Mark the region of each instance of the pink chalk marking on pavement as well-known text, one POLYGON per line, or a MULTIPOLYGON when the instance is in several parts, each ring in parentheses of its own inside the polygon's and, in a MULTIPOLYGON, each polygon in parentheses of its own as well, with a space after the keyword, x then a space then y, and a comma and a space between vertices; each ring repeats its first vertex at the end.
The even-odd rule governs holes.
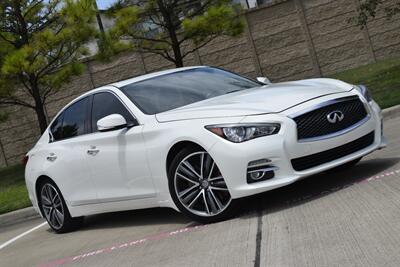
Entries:
POLYGON ((186 227, 172 231, 168 232, 161 233, 154 235, 131 241, 115 245, 105 248, 96 250, 82 254, 65 258, 52 261, 47 263, 41 264, 37 267, 53 267, 58 266, 76 261, 97 255, 111 252, 115 250, 118 250, 138 245, 152 241, 159 240, 173 236, 180 235, 180 234, 192 232, 202 228, 206 227, 206 225, 200 225, 196 226, 192 226, 186 227))
MULTIPOLYGON (((38 267, 54 267, 73 262, 79 260, 94 256, 105 253, 113 252, 114 250, 118 250, 146 243, 149 241, 159 240, 173 236, 178 235, 195 231, 202 228, 206 227, 208 225, 201 225, 197 226, 190 226, 175 230, 175 231, 166 232, 150 236, 120 244, 114 245, 110 247, 105 248, 96 250, 82 254, 61 259, 52 261, 44 264, 39 265, 38 267)), ((367 178, 363 179, 363 180, 348 184, 341 187, 336 187, 330 190, 321 192, 321 193, 314 195, 309 195, 299 198, 288 201, 286 203, 290 204, 306 200, 315 197, 320 196, 346 188, 353 185, 379 180, 385 177, 392 176, 400 173, 400 169, 398 170, 390 171, 367 178)))
POLYGON ((317 194, 312 195, 312 194, 304 196, 299 198, 293 199, 286 201, 286 204, 291 204, 307 200, 308 199, 322 196, 327 194, 332 193, 345 188, 358 184, 375 181, 379 180, 385 177, 392 176, 400 173, 400 169, 398 170, 390 171, 370 177, 363 179, 359 181, 347 184, 340 187, 336 187, 329 190, 324 191, 317 194))

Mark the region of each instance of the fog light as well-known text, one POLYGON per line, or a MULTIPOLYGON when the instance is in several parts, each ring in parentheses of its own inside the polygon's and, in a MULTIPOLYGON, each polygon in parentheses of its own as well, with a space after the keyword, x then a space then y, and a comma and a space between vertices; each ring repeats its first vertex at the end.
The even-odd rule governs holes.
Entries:
POLYGON ((271 161, 268 159, 262 159, 250 162, 249 162, 247 170, 247 183, 250 183, 248 184, 264 181, 270 179, 272 179, 275 175, 275 171, 279 169, 278 167, 271 165, 271 161))
POLYGON ((250 178, 253 180, 257 180, 262 179, 265 173, 266 172, 258 171, 256 172, 254 172, 250 173, 250 178))

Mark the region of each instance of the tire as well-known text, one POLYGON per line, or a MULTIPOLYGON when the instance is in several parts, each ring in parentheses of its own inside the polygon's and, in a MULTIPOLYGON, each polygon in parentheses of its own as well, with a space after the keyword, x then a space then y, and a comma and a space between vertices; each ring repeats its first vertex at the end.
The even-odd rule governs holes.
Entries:
POLYGON ((56 184, 50 180, 46 180, 42 182, 39 188, 38 195, 39 203, 42 214, 48 223, 51 228, 57 233, 65 233, 70 232, 78 228, 82 225, 83 221, 83 217, 79 217, 73 218, 70 214, 68 208, 62 195, 56 184))
POLYGON ((228 219, 233 215, 237 201, 231 198, 229 191, 217 165, 209 154, 205 151, 199 148, 193 147, 187 147, 180 151, 175 157, 169 167, 168 175, 169 181, 169 188, 171 196, 175 204, 181 212, 195 221, 202 223, 212 223, 228 219))
POLYGON ((362 157, 361 157, 359 158, 358 158, 352 161, 346 163, 342 165, 338 166, 331 170, 335 171, 338 171, 345 170, 349 169, 353 167, 361 161, 362 157))

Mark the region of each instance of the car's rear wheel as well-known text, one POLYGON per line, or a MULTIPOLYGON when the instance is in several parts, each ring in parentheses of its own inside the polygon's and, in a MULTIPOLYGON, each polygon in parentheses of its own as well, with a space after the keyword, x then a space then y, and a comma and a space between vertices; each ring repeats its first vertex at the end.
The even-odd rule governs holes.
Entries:
POLYGON ((63 233, 75 230, 77 228, 81 225, 83 221, 83 217, 72 218, 65 203, 64 199, 60 191, 57 186, 53 182, 49 180, 42 183, 39 191, 40 195, 40 207, 43 215, 47 221, 49 225, 55 232, 59 233, 63 233))
POLYGON ((222 175, 217 165, 210 155, 205 151, 195 147, 191 148, 185 148, 176 155, 169 169, 169 189, 174 202, 181 212, 187 215, 196 221, 204 223, 210 223, 226 219, 232 215, 233 209, 235 202, 232 198, 222 175))

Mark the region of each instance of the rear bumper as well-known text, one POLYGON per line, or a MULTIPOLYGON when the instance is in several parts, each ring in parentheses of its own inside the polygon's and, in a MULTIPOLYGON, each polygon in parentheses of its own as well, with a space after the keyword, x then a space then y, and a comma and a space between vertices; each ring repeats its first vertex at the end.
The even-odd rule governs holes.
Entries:
MULTIPOLYGON (((297 127, 294 121, 288 117, 293 110, 285 111, 285 114, 271 114, 247 117, 241 122, 277 122, 281 124, 281 131, 276 135, 260 138, 237 144, 222 139, 214 145, 209 152, 217 163, 222 174, 225 178, 228 187, 233 198, 239 198, 264 192, 290 184, 304 178, 333 168, 354 160, 386 146, 386 141, 382 134, 381 128, 382 120, 380 108, 373 102, 369 104, 365 104, 369 114, 369 118, 361 125, 345 134, 322 140, 309 142, 299 142, 297 139, 297 127), (333 149, 350 143, 373 132, 374 136, 371 144, 344 156, 335 159, 317 166, 298 171, 293 168, 292 159, 300 158, 306 156, 333 149), (248 184, 246 179, 248 163, 262 159, 268 159, 273 167, 276 167, 274 178, 264 181, 248 184)), ((297 109, 306 108, 313 105, 313 100, 295 108, 297 109)))

